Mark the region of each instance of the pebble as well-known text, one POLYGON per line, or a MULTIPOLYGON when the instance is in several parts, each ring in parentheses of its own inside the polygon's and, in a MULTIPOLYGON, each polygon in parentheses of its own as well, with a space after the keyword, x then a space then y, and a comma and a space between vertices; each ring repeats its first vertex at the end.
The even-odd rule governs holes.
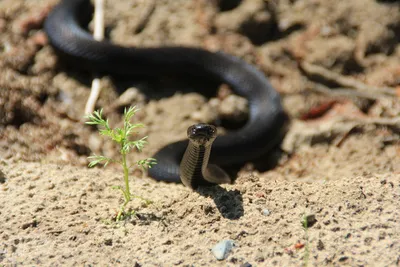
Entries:
POLYGON ((0 184, 2 184, 6 183, 7 180, 5 175, 0 169, 0 184))
POLYGON ((317 222, 315 214, 308 214, 307 216, 306 214, 304 218, 303 216, 303 222, 302 220, 303 227, 311 227, 317 222))
POLYGON ((218 260, 222 260, 226 259, 229 253, 232 249, 234 245, 234 241, 232 240, 222 240, 211 249, 211 250, 213 254, 216 258, 218 260))
POLYGON ((268 209, 264 209, 263 208, 262 213, 264 216, 269 216, 270 215, 270 211, 268 209))

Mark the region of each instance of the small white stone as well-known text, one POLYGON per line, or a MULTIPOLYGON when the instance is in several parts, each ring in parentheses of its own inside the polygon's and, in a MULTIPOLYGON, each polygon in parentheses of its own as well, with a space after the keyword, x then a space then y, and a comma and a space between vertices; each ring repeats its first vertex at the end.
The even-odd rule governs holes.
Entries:
POLYGON ((264 216, 269 216, 270 215, 270 211, 268 209, 264 209, 263 208, 262 213, 264 216))
POLYGON ((217 260, 222 260, 226 259, 229 253, 233 247, 234 245, 234 241, 232 240, 222 240, 212 248, 212 252, 214 256, 215 256, 217 260))

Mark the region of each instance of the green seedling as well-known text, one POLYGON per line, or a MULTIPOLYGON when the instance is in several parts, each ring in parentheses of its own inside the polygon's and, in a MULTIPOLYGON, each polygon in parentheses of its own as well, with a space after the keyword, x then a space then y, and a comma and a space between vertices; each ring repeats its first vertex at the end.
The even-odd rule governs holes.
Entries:
POLYGON ((123 169, 125 187, 121 186, 114 186, 113 188, 121 190, 124 197, 124 202, 120 208, 115 221, 119 221, 125 213, 125 206, 134 198, 138 198, 146 202, 146 204, 150 204, 152 202, 138 196, 131 194, 129 184, 129 170, 133 167, 138 167, 145 171, 153 166, 157 161, 153 158, 148 158, 138 161, 129 166, 126 159, 126 155, 134 149, 141 152, 147 141, 146 142, 147 136, 144 137, 138 140, 131 140, 132 134, 137 134, 136 129, 145 126, 141 123, 133 124, 130 122, 132 118, 139 109, 134 106, 124 110, 124 121, 123 128, 116 128, 112 129, 109 125, 108 118, 107 120, 103 118, 102 109, 93 112, 93 113, 86 116, 87 121, 86 124, 95 125, 99 125, 99 134, 110 138, 120 146, 120 159, 114 159, 99 155, 93 155, 87 158, 90 160, 89 167, 93 167, 99 164, 103 164, 105 168, 110 163, 117 163, 121 165, 123 169))
MULTIPOLYGON (((309 216, 305 213, 304 213, 301 219, 301 223, 303 227, 305 234, 304 239, 305 237, 305 250, 303 258, 303 267, 308 267, 309 265, 310 252, 309 235, 308 237, 309 222, 310 221, 309 216)), ((315 217, 313 217, 314 219, 315 221, 315 217)))

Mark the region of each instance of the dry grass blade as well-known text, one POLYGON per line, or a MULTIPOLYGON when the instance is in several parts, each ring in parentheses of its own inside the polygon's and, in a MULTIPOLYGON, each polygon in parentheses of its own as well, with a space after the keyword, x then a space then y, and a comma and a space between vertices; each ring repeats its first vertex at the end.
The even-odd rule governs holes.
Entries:
MULTIPOLYGON (((95 40, 100 41, 104 39, 104 0, 97 0, 95 1, 94 26, 94 32, 93 36, 95 40)), ((92 82, 91 91, 90 95, 87 101, 85 108, 85 114, 89 114, 93 112, 95 108, 95 105, 100 93, 101 89, 100 83, 100 79, 98 75, 94 74, 94 78, 92 82)))
POLYGON ((370 86, 350 77, 346 77, 337 73, 331 71, 323 67, 312 64, 304 61, 299 65, 307 74, 314 75, 322 76, 325 80, 337 83, 338 84, 343 87, 349 88, 353 88, 357 91, 361 93, 375 94, 394 96, 397 94, 394 88, 386 87, 382 87, 382 88, 370 86))

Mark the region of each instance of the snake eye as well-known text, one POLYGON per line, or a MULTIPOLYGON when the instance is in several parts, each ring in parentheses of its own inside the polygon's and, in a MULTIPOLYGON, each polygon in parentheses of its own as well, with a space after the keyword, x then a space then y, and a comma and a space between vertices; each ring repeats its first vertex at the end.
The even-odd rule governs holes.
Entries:
POLYGON ((212 136, 214 136, 216 133, 216 128, 214 127, 209 127, 208 132, 209 130, 209 135, 212 136))

